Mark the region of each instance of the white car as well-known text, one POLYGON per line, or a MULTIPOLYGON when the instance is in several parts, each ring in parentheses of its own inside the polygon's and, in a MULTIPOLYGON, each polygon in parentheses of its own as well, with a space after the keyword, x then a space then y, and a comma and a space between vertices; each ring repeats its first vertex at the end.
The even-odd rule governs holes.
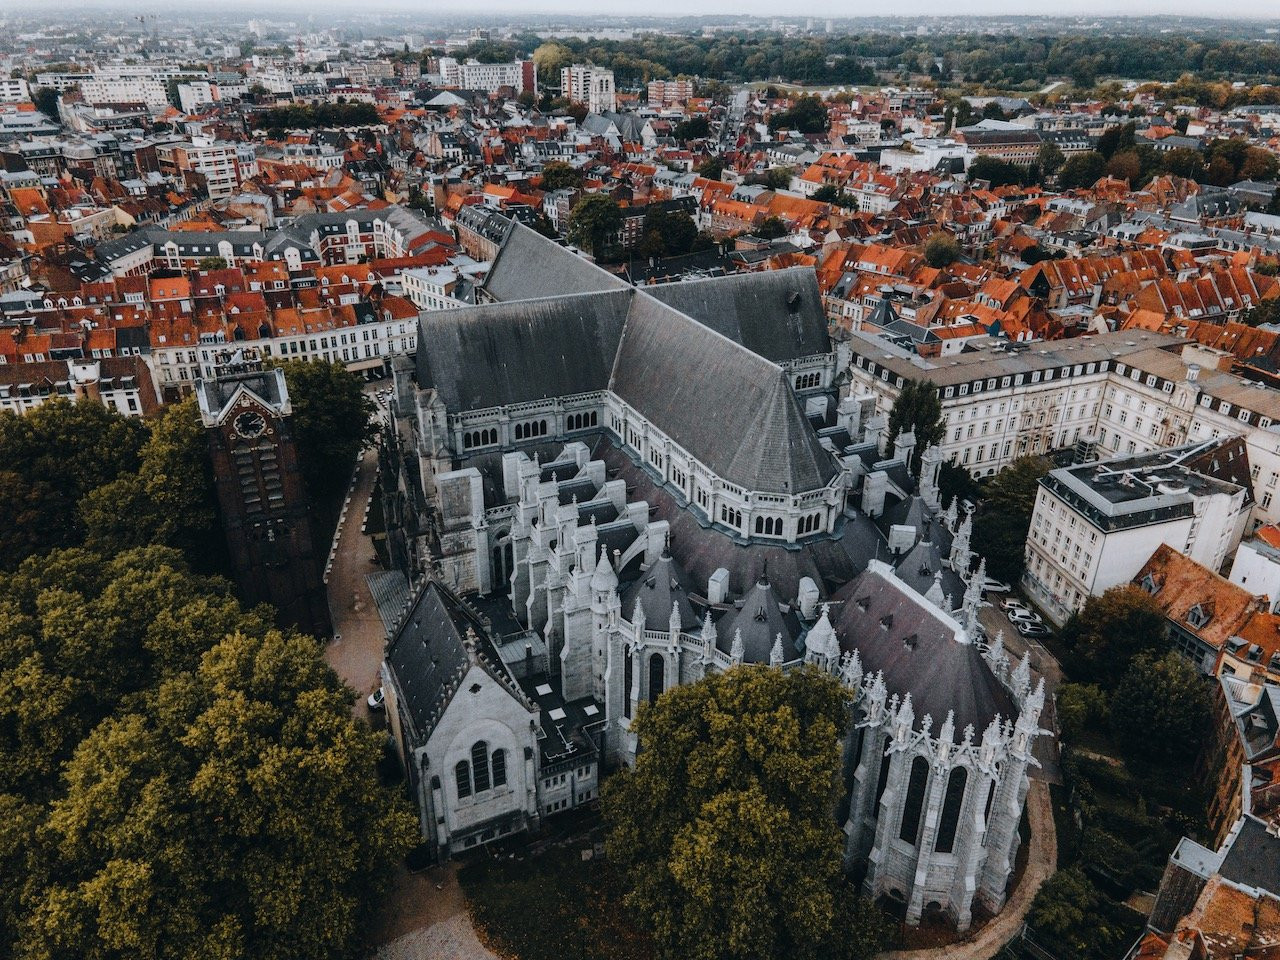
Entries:
POLYGON ((381 685, 378 689, 368 696, 367 701, 367 705, 370 710, 382 710, 384 707, 384 691, 381 685))
POLYGON ((1021 601, 1014 598, 1006 598, 1000 601, 1000 608, 1007 612, 1015 610, 1029 611, 1029 608, 1021 601))
POLYGON ((1015 609, 1006 611, 1007 617, 1013 625, 1017 626, 1022 623, 1043 623, 1039 615, 1032 611, 1027 609, 1015 609))
POLYGON ((1009 593, 1012 589, 1009 584, 988 577, 984 580, 983 587, 984 592, 1005 593, 1009 593))

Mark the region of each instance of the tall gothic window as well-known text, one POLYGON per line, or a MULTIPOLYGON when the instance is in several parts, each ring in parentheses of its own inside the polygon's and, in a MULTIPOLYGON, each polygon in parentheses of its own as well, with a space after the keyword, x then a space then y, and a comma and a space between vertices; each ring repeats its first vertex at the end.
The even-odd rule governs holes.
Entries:
POLYGON ((455 773, 457 792, 458 798, 464 798, 470 796, 471 792, 471 784, 469 766, 466 760, 458 762, 455 768, 455 773))
POLYGON ((490 779, 487 741, 477 741, 471 749, 471 760, 473 771, 474 788, 476 793, 484 792, 490 788, 490 779))
POLYGON ((963 767, 956 767, 950 774, 941 815, 936 850, 941 853, 949 853, 953 851, 956 834, 967 783, 967 770, 963 767))
POLYGON ((661 654, 655 653, 650 657, 649 666, 649 703, 655 703, 663 691, 665 676, 665 663, 661 654))
POLYGON ((624 654, 624 717, 631 718, 631 692, 633 680, 633 660, 632 655, 629 651, 624 654))
POLYGON ((505 754, 505 750, 495 750, 492 755, 492 778, 493 786, 497 787, 505 785, 507 780, 505 754))
POLYGON ((885 755, 890 743, 890 738, 886 736, 881 746, 881 758, 873 808, 873 815, 878 818, 881 800, 887 784, 887 779, 891 763, 891 757, 885 755))
POLYGON ((912 762, 899 835, 901 839, 915 845, 929 776, 929 764, 923 757, 916 757, 912 762))

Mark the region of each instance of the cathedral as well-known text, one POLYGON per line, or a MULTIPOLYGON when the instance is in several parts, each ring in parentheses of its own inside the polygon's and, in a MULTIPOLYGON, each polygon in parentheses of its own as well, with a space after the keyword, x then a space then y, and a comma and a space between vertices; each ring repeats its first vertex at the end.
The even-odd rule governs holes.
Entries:
MULTIPOLYGON (((1045 692, 977 623, 986 566, 972 549, 970 509, 940 498, 938 448, 917 451, 910 431, 891 438, 872 397, 850 395, 846 358, 830 337, 813 271, 801 268, 635 288, 517 223, 510 228, 475 307, 422 315, 416 360, 396 367, 394 427, 382 452, 382 487, 393 558, 423 593, 445 589, 467 608, 471 633, 487 633, 484 661, 520 705, 514 716, 538 716, 540 690, 592 721, 576 731, 605 771, 634 762, 637 747, 630 720, 668 689, 745 662, 787 670, 809 665, 839 678, 851 703, 838 817, 845 830, 844 862, 869 895, 899 902, 910 924, 934 913, 967 930, 976 909, 997 912, 1008 894, 1045 692)), ((411 713, 423 656, 433 663, 432 642, 410 613, 390 641, 385 666, 389 708, 411 713)), ((441 844, 473 798, 450 796, 451 777, 410 768, 410 778, 432 786, 432 816, 441 844)), ((551 810, 539 797, 538 750, 529 749, 532 792, 513 799, 530 828, 551 810)))

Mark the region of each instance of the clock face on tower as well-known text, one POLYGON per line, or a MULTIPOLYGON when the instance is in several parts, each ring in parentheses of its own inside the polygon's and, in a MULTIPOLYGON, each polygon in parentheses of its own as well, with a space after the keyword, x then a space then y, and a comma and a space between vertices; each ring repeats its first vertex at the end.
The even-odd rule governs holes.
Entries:
POLYGON ((247 411, 236 416, 233 422, 233 426, 237 434, 242 438, 251 439, 259 436, 266 430, 266 422, 263 416, 255 411, 247 411))

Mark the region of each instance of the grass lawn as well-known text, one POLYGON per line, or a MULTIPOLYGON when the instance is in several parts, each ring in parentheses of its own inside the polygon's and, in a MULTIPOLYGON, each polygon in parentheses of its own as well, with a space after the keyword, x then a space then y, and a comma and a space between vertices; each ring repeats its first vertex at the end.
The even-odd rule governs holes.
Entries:
POLYGON ((477 859, 461 869, 459 877, 474 924, 486 946, 503 957, 515 960, 652 960, 650 941, 633 924, 623 902, 623 886, 609 863, 604 859, 581 860, 580 845, 552 849, 533 858, 527 856, 513 860, 477 859))

